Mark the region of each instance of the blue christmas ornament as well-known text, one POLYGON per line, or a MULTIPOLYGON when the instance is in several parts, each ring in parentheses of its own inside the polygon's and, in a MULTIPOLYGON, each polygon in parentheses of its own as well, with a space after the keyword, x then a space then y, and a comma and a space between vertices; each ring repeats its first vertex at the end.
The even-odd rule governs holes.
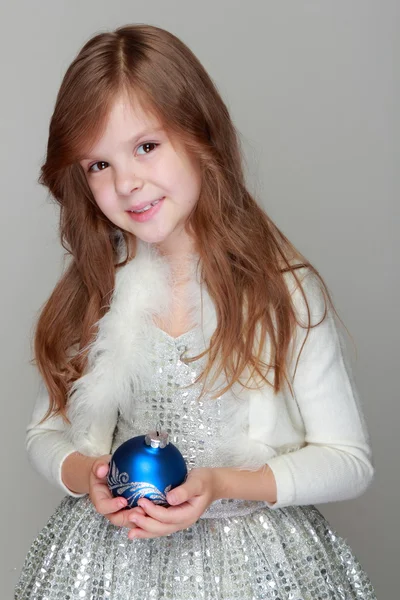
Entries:
POLYGON ((157 430, 144 435, 133 437, 119 446, 111 457, 107 483, 114 497, 123 496, 128 500, 128 509, 136 506, 139 499, 145 497, 160 505, 169 506, 166 497, 167 492, 183 483, 187 476, 187 467, 184 459, 178 448, 168 441, 168 433, 157 430))

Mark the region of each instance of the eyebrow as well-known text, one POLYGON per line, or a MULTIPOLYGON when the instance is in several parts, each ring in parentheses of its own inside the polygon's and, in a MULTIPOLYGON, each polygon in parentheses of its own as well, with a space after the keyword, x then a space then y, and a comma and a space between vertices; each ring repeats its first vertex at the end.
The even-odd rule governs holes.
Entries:
MULTIPOLYGON (((128 139, 127 144, 134 144, 140 139, 143 137, 154 134, 159 133, 165 129, 161 126, 153 128, 147 128, 138 133, 138 134, 129 140, 128 139)), ((89 161, 97 157, 94 155, 88 155, 81 159, 81 160, 85 161, 89 161)))

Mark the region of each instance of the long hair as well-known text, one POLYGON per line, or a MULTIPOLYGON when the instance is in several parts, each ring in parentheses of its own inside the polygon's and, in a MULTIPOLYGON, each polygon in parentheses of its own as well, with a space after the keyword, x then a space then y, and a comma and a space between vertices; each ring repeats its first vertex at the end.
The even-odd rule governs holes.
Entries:
POLYGON ((85 44, 66 72, 59 91, 50 124, 46 159, 42 167, 39 182, 47 188, 60 207, 60 240, 71 260, 41 311, 37 324, 34 341, 34 360, 46 384, 50 398, 48 414, 60 414, 67 422, 66 405, 71 384, 83 374, 87 361, 86 349, 96 334, 98 321, 108 310, 115 282, 116 269, 134 259, 135 241, 128 232, 122 231, 129 252, 124 262, 118 262, 116 227, 99 209, 90 190, 79 160, 103 133, 112 104, 123 92, 136 100, 150 114, 154 115, 173 139, 179 140, 187 151, 199 161, 202 176, 200 197, 187 225, 200 255, 201 276, 215 305, 217 317, 217 327, 210 341, 206 366, 201 378, 205 381, 212 369, 216 379, 223 372, 228 383, 219 393, 226 392, 246 369, 279 392, 285 379, 290 385, 287 368, 287 355, 297 321, 283 273, 291 270, 301 289, 296 269, 307 266, 319 279, 325 296, 333 306, 328 289, 319 273, 291 243, 259 206, 245 186, 239 136, 215 85, 199 61, 185 44, 170 32, 154 26, 135 24, 98 34, 85 44), (268 365, 262 359, 267 338, 270 343, 272 360, 268 365), (267 377, 269 369, 273 369, 275 380, 271 384, 267 377))

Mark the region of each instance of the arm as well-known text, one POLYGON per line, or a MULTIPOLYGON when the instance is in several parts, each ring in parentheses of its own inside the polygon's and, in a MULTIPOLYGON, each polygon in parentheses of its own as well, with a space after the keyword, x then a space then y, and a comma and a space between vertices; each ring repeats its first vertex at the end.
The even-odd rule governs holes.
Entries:
POLYGON ((122 498, 113 498, 106 482, 108 470, 109 454, 98 457, 86 456, 76 451, 75 447, 69 442, 66 434, 68 426, 60 416, 52 417, 40 424, 39 422, 46 412, 49 404, 48 392, 42 380, 30 423, 27 428, 26 445, 30 461, 37 471, 52 483, 56 483, 65 493, 72 497, 79 498, 88 494, 96 510, 117 527, 136 527, 128 520, 131 513, 142 514, 142 509, 137 508, 126 510, 126 500, 122 498))
MULTIPOLYGON (((253 500, 264 500, 272 510, 292 505, 307 505, 349 499, 362 494, 371 482, 374 472, 367 430, 358 394, 335 322, 332 310, 328 308, 327 316, 321 324, 311 329, 302 351, 293 385, 296 402, 304 425, 306 446, 296 451, 274 457, 267 461, 267 467, 256 471, 238 470, 234 468, 213 468, 193 469, 185 483, 167 494, 168 501, 172 506, 166 509, 142 498, 139 503, 147 515, 132 515, 131 520, 137 525, 137 529, 131 531, 128 537, 156 537, 169 534, 189 526, 197 520, 214 500, 222 498, 233 498, 253 500)), ((315 277, 308 277, 304 284, 305 292, 310 306, 311 324, 319 323, 324 313, 324 298, 315 277)), ((306 334, 306 329, 299 328, 294 355, 295 362, 306 334)), ((302 323, 308 323, 305 304, 299 315, 302 323)), ((301 307, 301 300, 297 297, 294 303, 301 307)))
POLYGON ((274 477, 271 471, 264 467, 258 471, 240 471, 233 468, 210 468, 206 467, 191 469, 185 483, 167 493, 168 508, 155 504, 147 498, 142 498, 137 502, 143 513, 132 512, 127 519, 136 526, 128 534, 129 539, 140 538, 153 538, 167 535, 189 527, 198 520, 212 502, 221 498, 236 498, 241 499, 274 501, 276 494, 274 477))
POLYGON ((94 457, 87 457, 77 452, 74 447, 68 440, 66 435, 67 425, 60 416, 52 417, 40 424, 39 422, 45 414, 49 405, 49 400, 47 391, 43 381, 41 381, 38 395, 30 422, 27 428, 26 447, 29 459, 31 463, 39 473, 52 483, 57 485, 66 493, 74 497, 80 497, 88 493, 89 472, 94 461, 94 457))
MULTIPOLYGON (((306 446, 297 451, 272 458, 267 462, 275 477, 277 488, 277 502, 270 508, 279 508, 285 506, 315 504, 350 499, 361 495, 371 483, 374 472, 368 433, 363 414, 359 397, 345 352, 346 348, 337 328, 333 311, 328 305, 328 312, 323 322, 311 330, 302 351, 293 385, 296 402, 304 425, 306 446)), ((315 276, 311 274, 302 282, 310 307, 312 324, 319 323, 324 313, 325 303, 320 285, 315 276)), ((308 322, 305 304, 300 292, 296 290, 295 304, 303 324, 308 322)), ((298 327, 298 338, 295 345, 294 362, 297 358, 307 330, 298 327)))
MULTIPOLYGON (((292 382, 296 405, 305 431, 305 446, 296 451, 276 456, 267 461, 266 467, 254 472, 229 468, 215 468, 212 480, 212 498, 235 498, 247 500, 264 500, 271 510, 293 505, 309 505, 350 499, 361 495, 371 483, 374 473, 368 433, 361 407, 361 403, 346 354, 346 348, 337 328, 332 308, 328 305, 325 319, 310 331, 302 351, 295 376, 292 382)), ((318 279, 307 269, 302 284, 309 304, 312 325, 319 323, 325 313, 325 299, 318 279)), ((298 319, 304 325, 308 323, 307 309, 301 291, 297 289, 294 293, 293 300, 298 319)), ((294 340, 293 364, 289 365, 289 374, 293 375, 297 358, 308 329, 297 326, 296 330, 297 336, 294 340)))
POLYGON ((267 465, 257 471, 239 470, 234 468, 224 467, 212 468, 213 488, 213 500, 224 499, 237 499, 259 501, 264 501, 273 506, 277 500, 277 488, 274 474, 267 465))
POLYGON ((91 471, 96 458, 84 455, 78 452, 73 452, 66 456, 61 465, 61 480, 64 486, 69 490, 69 494, 81 495, 89 493, 89 480, 91 471))

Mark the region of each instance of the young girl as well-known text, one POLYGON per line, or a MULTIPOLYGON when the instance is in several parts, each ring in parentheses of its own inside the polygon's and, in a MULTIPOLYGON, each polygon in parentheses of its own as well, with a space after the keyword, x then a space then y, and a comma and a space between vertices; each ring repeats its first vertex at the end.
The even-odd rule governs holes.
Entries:
POLYGON ((60 205, 61 241, 72 259, 40 315, 35 336, 35 358, 43 383, 27 433, 27 451, 36 468, 68 494, 30 548, 15 593, 15 599, 66 599, 281 600, 376 598, 371 583, 345 540, 336 534, 314 504, 355 498, 364 492, 373 478, 369 441, 357 393, 344 353, 329 292, 317 270, 300 254, 253 199, 245 187, 238 137, 227 110, 209 76, 191 51, 171 33, 152 26, 134 25, 97 35, 84 46, 64 76, 50 125, 47 155, 40 179, 60 205), (125 499, 113 498, 106 484, 110 455, 125 439, 150 432, 158 421, 183 454, 189 469, 187 481, 167 494, 168 508, 143 498, 136 508, 127 508, 125 499))

